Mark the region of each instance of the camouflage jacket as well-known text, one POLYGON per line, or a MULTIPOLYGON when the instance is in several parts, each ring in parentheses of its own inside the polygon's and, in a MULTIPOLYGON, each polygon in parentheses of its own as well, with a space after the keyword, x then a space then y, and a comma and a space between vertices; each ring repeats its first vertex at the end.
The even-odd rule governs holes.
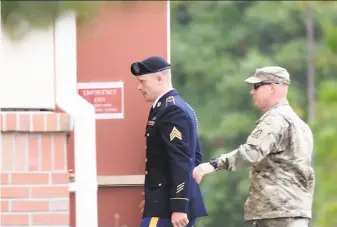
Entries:
POLYGON ((311 218, 311 214, 313 197, 315 180, 315 174, 312 167, 313 137, 312 133, 308 125, 299 118, 290 106, 287 101, 282 101, 276 105, 267 112, 257 121, 257 125, 248 138, 246 143, 230 153, 221 155, 219 159, 219 166, 217 170, 224 169, 232 171, 246 167, 251 167, 248 197, 245 204, 245 220, 252 220, 283 217, 294 217, 298 216, 311 218))

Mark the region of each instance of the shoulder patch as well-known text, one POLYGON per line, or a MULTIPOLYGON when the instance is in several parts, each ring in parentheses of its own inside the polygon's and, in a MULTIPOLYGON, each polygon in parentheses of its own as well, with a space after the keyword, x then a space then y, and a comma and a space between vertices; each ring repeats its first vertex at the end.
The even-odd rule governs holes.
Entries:
POLYGON ((255 138, 260 138, 258 137, 262 134, 263 130, 261 129, 256 130, 255 132, 253 132, 251 136, 255 138))
POLYGON ((173 96, 170 96, 166 98, 166 107, 169 105, 175 104, 175 100, 173 96))

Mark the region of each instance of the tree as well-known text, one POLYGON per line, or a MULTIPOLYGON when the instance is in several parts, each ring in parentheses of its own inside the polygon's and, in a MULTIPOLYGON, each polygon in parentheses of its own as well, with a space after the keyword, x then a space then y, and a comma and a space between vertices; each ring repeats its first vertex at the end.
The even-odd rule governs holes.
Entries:
MULTIPOLYGON (((315 137, 315 162, 317 178, 316 183, 314 208, 315 212, 315 226, 322 227, 337 226, 337 219, 335 214, 337 213, 337 201, 336 197, 337 193, 337 178, 335 174, 330 174, 337 171, 335 161, 337 157, 337 126, 337 118, 336 114, 337 108, 337 92, 336 88, 337 84, 336 74, 331 73, 320 85, 319 88, 317 103, 317 116, 312 125, 315 137)), ((324 47, 318 56, 318 62, 323 68, 325 72, 331 72, 331 69, 337 69, 337 32, 336 23, 328 19, 325 13, 320 19, 324 34, 324 47)))
MULTIPOLYGON (((252 108, 249 92, 250 87, 242 81, 254 73, 255 69, 267 65, 279 65, 287 68, 291 75, 292 82, 289 97, 290 104, 303 120, 308 120, 307 75, 307 18, 305 2, 298 2, 276 1, 272 2, 250 1, 211 1, 205 2, 173 1, 171 11, 171 41, 174 82, 180 93, 194 108, 199 120, 199 133, 202 139, 205 161, 236 148, 239 144, 244 143, 248 135, 254 127, 254 122, 262 114, 252 108)), ((227 227, 243 226, 243 207, 247 192, 247 183, 248 175, 246 170, 233 173, 222 172, 206 178, 201 185, 210 216, 199 221, 198 227, 222 226, 225 222, 227 227)), ((335 9, 336 3, 312 2, 314 11, 312 19, 315 37, 314 43, 315 47, 316 78, 315 85, 324 84, 328 79, 335 82, 337 73, 336 58, 326 57, 333 56, 332 47, 323 44, 334 43, 332 22, 336 19, 335 9)), ((321 111, 331 117, 334 113, 327 109, 326 99, 319 98, 316 109, 317 113, 317 122, 321 121, 321 111)), ((325 197, 315 198, 315 214, 328 198, 326 188, 321 188, 321 184, 318 180, 317 193, 322 193, 325 197)), ((323 146, 325 137, 320 138, 315 132, 315 151, 327 149, 323 146)), ((315 167, 325 175, 328 167, 323 164, 327 159, 315 162, 315 167)), ((314 218, 315 226, 325 217, 327 211, 320 211, 320 218, 314 218)), ((317 96, 321 98, 324 87, 317 90, 317 96)), ((319 227, 331 227, 333 222, 327 223, 319 227)), ((319 133, 321 128, 318 123, 314 131, 319 133)), ((336 154, 336 150, 332 149, 332 154, 336 154)), ((315 160, 319 158, 315 154, 315 160)))
POLYGON ((78 25, 83 25, 88 22, 94 17, 97 10, 104 4, 106 5, 121 4, 122 2, 89 1, 88 1, 12 1, 1 1, 1 24, 6 36, 13 40, 21 40, 30 29, 47 29, 55 20, 66 12, 71 11, 76 12, 78 25))
POLYGON ((315 136, 315 162, 317 179, 316 182, 314 210, 315 226, 320 227, 337 226, 337 219, 335 214, 337 213, 337 201, 336 197, 337 187, 337 176, 334 174, 330 174, 337 171, 335 161, 337 158, 337 140, 336 142, 337 134, 337 119, 336 115, 337 107, 337 91, 336 89, 337 83, 336 79, 332 81, 328 80, 320 85, 319 92, 319 96, 317 102, 318 107, 317 118, 312 126, 315 136))

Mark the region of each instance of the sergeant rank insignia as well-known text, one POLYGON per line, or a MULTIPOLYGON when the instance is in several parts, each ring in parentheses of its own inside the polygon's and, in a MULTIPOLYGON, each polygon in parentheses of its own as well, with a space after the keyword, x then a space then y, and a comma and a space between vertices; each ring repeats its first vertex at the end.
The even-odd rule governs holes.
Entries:
POLYGON ((170 141, 171 141, 175 138, 180 139, 178 140, 182 140, 182 135, 180 131, 175 127, 174 126, 170 134, 170 141))

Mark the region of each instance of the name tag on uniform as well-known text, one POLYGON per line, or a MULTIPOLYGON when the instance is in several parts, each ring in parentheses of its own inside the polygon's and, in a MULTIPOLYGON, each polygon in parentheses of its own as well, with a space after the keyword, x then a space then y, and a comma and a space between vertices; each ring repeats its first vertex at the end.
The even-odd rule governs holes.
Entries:
POLYGON ((148 126, 153 126, 155 122, 156 121, 148 121, 148 125, 147 123, 148 126))

